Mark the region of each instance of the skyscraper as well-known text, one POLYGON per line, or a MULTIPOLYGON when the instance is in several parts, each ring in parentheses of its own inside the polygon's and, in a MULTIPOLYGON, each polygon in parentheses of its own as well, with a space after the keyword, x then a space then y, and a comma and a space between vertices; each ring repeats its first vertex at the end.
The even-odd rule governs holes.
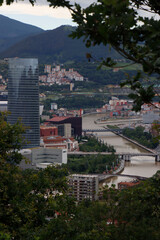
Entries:
POLYGON ((8 117, 8 122, 13 124, 20 118, 22 122, 27 128, 25 135, 26 143, 24 147, 34 147, 39 146, 40 142, 40 133, 39 110, 39 97, 38 74, 38 59, 30 59, 14 58, 9 60, 9 68, 8 91, 8 110, 11 114, 8 117))

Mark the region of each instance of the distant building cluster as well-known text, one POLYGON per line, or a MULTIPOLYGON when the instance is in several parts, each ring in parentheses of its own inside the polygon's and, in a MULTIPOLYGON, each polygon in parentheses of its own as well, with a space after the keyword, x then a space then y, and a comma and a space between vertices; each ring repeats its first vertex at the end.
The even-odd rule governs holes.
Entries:
POLYGON ((82 118, 80 117, 57 117, 57 116, 50 119, 44 122, 44 123, 40 128, 41 146, 46 147, 53 147, 61 149, 65 148, 69 151, 79 150, 79 146, 77 141, 74 138, 74 137, 83 135, 82 134, 82 118))
MULTIPOLYGON (((137 113, 134 111, 132 111, 133 105, 133 101, 131 100, 118 99, 117 97, 112 97, 112 98, 109 102, 98 109, 96 109, 97 113, 106 113, 106 117, 110 118, 115 117, 123 117, 138 116, 136 115, 142 116, 143 123, 146 124, 151 124, 155 121, 160 121, 160 113, 159 108, 160 110, 160 104, 159 102, 155 102, 152 104, 143 104, 141 108, 141 111, 137 113)), ((105 118, 104 120, 106 120, 105 118)))
POLYGON ((66 149, 70 152, 70 151, 79 150, 79 146, 77 141, 76 141, 72 135, 72 130, 70 122, 65 124, 61 124, 56 126, 50 126, 44 125, 40 127, 40 131, 41 141, 40 145, 43 147, 47 148, 51 148, 66 149))
POLYGON ((135 115, 135 112, 132 111, 133 105, 133 101, 131 100, 127 100, 121 99, 121 100, 116 97, 111 97, 113 98, 109 101, 110 102, 106 104, 100 108, 96 110, 99 113, 104 113, 109 112, 109 113, 108 117, 119 116, 130 116, 135 115))
POLYGON ((50 65, 45 65, 44 71, 44 75, 39 76, 40 84, 43 85, 47 85, 49 86, 54 84, 63 85, 72 85, 69 87, 73 88, 73 84, 72 81, 84 81, 84 77, 78 73, 79 72, 73 70, 73 68, 69 69, 68 72, 65 68, 61 68, 60 65, 53 67, 50 65))
POLYGON ((69 110, 66 108, 58 108, 58 105, 55 103, 51 103, 51 110, 49 112, 52 114, 56 114, 56 116, 60 116, 71 117, 79 117, 77 116, 81 117, 82 116, 84 111, 82 110, 84 109, 73 110, 69 110))

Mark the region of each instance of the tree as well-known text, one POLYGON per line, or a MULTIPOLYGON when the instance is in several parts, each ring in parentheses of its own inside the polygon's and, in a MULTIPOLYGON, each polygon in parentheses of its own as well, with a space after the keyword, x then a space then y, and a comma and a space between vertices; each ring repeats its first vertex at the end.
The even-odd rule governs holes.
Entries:
MULTIPOLYGON (((80 4, 75 3, 74 5, 69 0, 47 0, 51 7, 66 7, 70 10, 74 22, 79 25, 71 35, 72 38, 79 38, 83 37, 84 42, 87 47, 94 46, 102 44, 106 46, 109 45, 113 48, 124 58, 128 61, 128 64, 132 64, 137 63, 141 65, 143 69, 143 73, 138 72, 136 76, 131 79, 130 78, 125 82, 120 85, 129 84, 134 93, 130 94, 130 97, 134 99, 135 104, 134 109, 138 111, 143 103, 152 103, 152 100, 156 92, 152 84, 144 88, 140 81, 143 77, 146 78, 152 74, 156 74, 156 77, 159 78, 160 70, 160 53, 159 46, 160 22, 159 18, 160 12, 160 2, 156 0, 101 0, 96 1, 85 8, 81 7, 80 4)), ((116 67, 116 63, 113 59, 106 57, 106 59, 101 59, 101 65, 112 67, 116 67)), ((91 54, 87 52, 86 56, 90 61, 92 58, 91 54)), ((8 0, 7 4, 11 3, 15 0, 8 0)), ((30 0, 31 4, 34 4, 35 0, 30 0)), ((2 4, 4 0, 0 0, 0 4, 2 4)))
POLYGON ((23 157, 20 152, 23 141, 22 135, 25 130, 21 123, 19 121, 11 126, 6 120, 6 115, 2 115, 0 118, 0 190, 0 239, 35 239, 36 233, 48 222, 46 217, 54 218, 55 212, 57 209, 62 208, 59 194, 54 197, 55 190, 62 194, 65 200, 65 192, 67 188, 65 177, 67 174, 67 170, 51 167, 41 171, 33 170, 28 170, 24 171, 18 167, 18 165, 23 157))
POLYGON ((126 240, 130 239, 133 240, 142 239, 151 240, 149 239, 158 240, 160 236, 159 226, 160 228, 160 210, 159 205, 160 175, 158 172, 154 177, 132 188, 120 191, 113 188, 109 188, 104 191, 102 203, 96 202, 83 201, 74 208, 72 208, 72 214, 65 214, 62 212, 56 219, 52 220, 43 228, 39 234, 40 240, 47 239, 51 239, 64 240, 68 239, 73 240, 100 240, 98 239, 107 240, 126 240))
POLYGON ((18 163, 22 160, 22 156, 19 151, 20 150, 23 143, 24 143, 24 139, 22 135, 25 131, 25 128, 19 120, 14 124, 13 125, 9 124, 6 120, 7 116, 7 114, 2 114, 0 117, 0 160, 5 162, 14 163, 12 164, 18 163))

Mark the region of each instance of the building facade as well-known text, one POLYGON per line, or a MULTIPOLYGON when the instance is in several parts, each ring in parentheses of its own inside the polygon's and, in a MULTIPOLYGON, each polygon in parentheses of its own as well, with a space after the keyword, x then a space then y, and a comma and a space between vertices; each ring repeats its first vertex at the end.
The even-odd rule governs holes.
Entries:
POLYGON ((42 146, 46 148, 52 148, 63 149, 67 149, 68 152, 72 151, 79 150, 79 146, 78 141, 77 142, 74 138, 70 137, 72 138, 68 138, 59 136, 47 136, 49 137, 45 136, 47 137, 41 137, 40 147, 41 146, 42 146))
POLYGON ((40 137, 53 136, 57 136, 58 134, 58 128, 56 126, 50 127, 52 126, 46 127, 48 126, 40 126, 40 137))
POLYGON ((51 124, 57 125, 69 123, 71 124, 71 128, 73 129, 73 135, 76 136, 81 136, 82 134, 82 117, 55 117, 51 119, 50 119, 47 121, 49 125, 53 125, 51 124))
POLYGON ((49 148, 37 147, 39 148, 29 149, 22 149, 20 152, 25 158, 20 162, 19 167, 23 169, 36 169, 45 168, 49 166, 58 165, 67 164, 67 150, 65 149, 59 149, 49 148), (27 162, 26 160, 27 158, 27 162))
POLYGON ((70 196, 74 196, 75 198, 78 202, 83 200, 86 199, 93 201, 98 199, 98 185, 99 181, 98 179, 98 175, 79 174, 72 174, 71 176, 70 174, 68 181, 70 189, 70 193, 69 194, 70 196))
POLYGON ((70 123, 66 123, 64 124, 58 125, 58 135, 63 137, 64 135, 64 137, 68 137, 68 138, 72 136, 71 125, 70 123))
POLYGON ((24 135, 25 139, 25 143, 23 147, 36 147, 40 145, 40 131, 39 108, 39 96, 38 73, 38 59, 30 59, 14 58, 9 60, 9 68, 8 91, 8 110, 10 114, 7 121, 13 124, 19 119, 21 119, 22 123, 27 127, 24 135))
POLYGON ((32 149, 32 164, 36 164, 47 163, 57 164, 61 165, 62 164, 66 164, 67 162, 67 153, 66 149, 62 149, 46 148, 34 148, 36 149, 32 149))

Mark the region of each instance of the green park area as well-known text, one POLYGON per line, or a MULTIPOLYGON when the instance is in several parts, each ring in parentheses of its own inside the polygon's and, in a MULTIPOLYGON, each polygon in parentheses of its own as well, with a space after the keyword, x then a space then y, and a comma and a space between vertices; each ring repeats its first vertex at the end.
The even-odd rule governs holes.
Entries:
POLYGON ((93 155, 86 155, 88 156, 82 155, 77 155, 69 156, 68 159, 67 168, 69 172, 74 173, 80 173, 91 174, 96 173, 111 172, 115 169, 117 169, 119 163, 117 159, 117 156, 114 155, 115 150, 113 146, 109 146, 101 141, 100 141, 94 137, 84 137, 86 138, 82 138, 80 143, 79 144, 79 150, 82 152, 97 152, 97 154, 93 155), (112 154, 108 155, 104 155, 100 154, 103 152, 109 152, 112 154))
POLYGON ((158 138, 153 137, 153 136, 150 132, 146 132, 144 127, 140 126, 139 126, 134 129, 130 128, 124 128, 122 132, 123 135, 133 140, 134 140, 144 146, 152 149, 156 148, 158 146, 159 142, 158 138))

